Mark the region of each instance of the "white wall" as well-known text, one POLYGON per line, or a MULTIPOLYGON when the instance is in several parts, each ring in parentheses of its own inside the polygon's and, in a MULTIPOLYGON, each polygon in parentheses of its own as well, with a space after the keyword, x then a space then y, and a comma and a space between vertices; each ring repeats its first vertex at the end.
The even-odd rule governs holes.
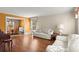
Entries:
POLYGON ((38 24, 40 28, 46 30, 50 28, 53 28, 51 29, 55 30, 55 27, 60 24, 63 24, 64 26, 64 34, 70 34, 75 33, 75 21, 73 13, 64 13, 62 14, 55 15, 45 16, 39 16, 38 19, 38 24))

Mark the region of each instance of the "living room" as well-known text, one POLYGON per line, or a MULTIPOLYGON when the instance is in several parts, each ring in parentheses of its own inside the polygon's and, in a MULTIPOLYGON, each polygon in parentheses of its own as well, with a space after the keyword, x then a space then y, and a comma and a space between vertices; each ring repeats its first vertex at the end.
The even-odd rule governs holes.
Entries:
MULTIPOLYGON (((62 42, 58 43, 57 41, 57 43, 56 45, 54 44, 57 40, 57 39, 61 39, 60 38, 63 39, 63 38, 66 39, 67 37, 68 36, 74 34, 75 34, 75 37, 77 33, 78 35, 78 20, 75 20, 79 18, 78 17, 74 15, 78 15, 78 12, 79 8, 75 7, 77 8, 73 7, 2 7, 4 8, 0 7, 0 13, 1 11, 0 16, 1 20, 0 21, 0 28, 4 33, 8 33, 11 37, 12 41, 11 40, 12 44, 10 47, 7 46, 7 44, 5 44, 5 50, 4 47, 2 47, 2 49, 3 53, 5 51, 16 52, 14 51, 21 52, 43 52, 47 51, 56 52, 54 51, 58 52, 65 51, 65 50, 66 49, 61 46, 59 46, 61 44, 63 45, 63 43, 62 42), (9 23, 7 23, 6 22, 7 19, 14 20, 18 20, 18 24, 15 23, 14 21, 8 21, 9 23), (17 25, 14 26, 15 25, 6 26, 6 25, 10 23, 14 24, 13 23, 17 25), (50 45, 53 46, 53 47, 49 47, 50 45), (56 48, 60 49, 61 50, 57 50, 56 48), (9 49, 7 48, 11 48, 12 49, 9 49), (6 28, 9 27, 9 29, 6 28), (57 44, 60 44, 58 46, 57 44), (16 31, 17 30, 19 31, 16 31), (51 37, 52 36, 54 37, 51 37), (59 38, 58 37, 59 35, 59 38), (55 46, 55 49, 54 47, 55 46)), ((71 50, 74 51, 79 51, 77 50, 71 50)), ((1 47, 2 46, 4 45, 2 43, 1 47)))

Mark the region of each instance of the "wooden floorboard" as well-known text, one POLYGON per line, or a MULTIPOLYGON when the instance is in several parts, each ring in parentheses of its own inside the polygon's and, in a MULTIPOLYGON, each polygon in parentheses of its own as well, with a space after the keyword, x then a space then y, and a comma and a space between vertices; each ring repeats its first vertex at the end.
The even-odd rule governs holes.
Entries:
POLYGON ((53 41, 49 40, 36 37, 32 37, 32 35, 14 35, 16 36, 12 36, 13 41, 13 45, 12 52, 45 52, 46 51, 46 47, 50 44, 53 44, 54 41, 52 40, 53 41))

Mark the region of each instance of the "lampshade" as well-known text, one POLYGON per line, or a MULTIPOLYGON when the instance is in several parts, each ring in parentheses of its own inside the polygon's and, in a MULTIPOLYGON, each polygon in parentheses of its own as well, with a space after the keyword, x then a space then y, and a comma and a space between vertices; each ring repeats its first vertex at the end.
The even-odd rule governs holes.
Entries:
POLYGON ((59 24, 57 27, 57 32, 60 34, 62 34, 64 29, 64 25, 63 24, 59 24))

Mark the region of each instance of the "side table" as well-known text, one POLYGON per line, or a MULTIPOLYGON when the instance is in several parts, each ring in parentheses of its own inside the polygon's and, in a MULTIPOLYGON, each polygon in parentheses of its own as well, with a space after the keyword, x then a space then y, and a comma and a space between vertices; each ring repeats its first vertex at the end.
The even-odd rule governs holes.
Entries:
POLYGON ((57 33, 53 33, 51 36, 51 40, 56 40, 56 36, 60 34, 57 33))
POLYGON ((52 34, 51 36, 51 40, 56 40, 56 36, 58 35, 52 34))

